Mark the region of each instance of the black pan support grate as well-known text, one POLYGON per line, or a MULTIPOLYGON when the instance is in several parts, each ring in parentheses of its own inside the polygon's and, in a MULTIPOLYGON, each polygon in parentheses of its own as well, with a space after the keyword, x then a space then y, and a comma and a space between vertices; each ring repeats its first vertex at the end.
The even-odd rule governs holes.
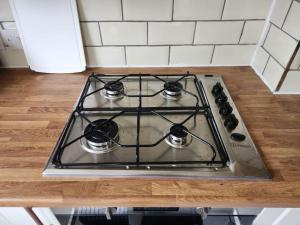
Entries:
POLYGON ((58 168, 115 168, 127 166, 138 168, 145 166, 154 166, 163 168, 167 165, 174 165, 174 164, 194 167, 198 165, 202 167, 206 164, 207 166, 212 165, 226 166, 228 161, 228 157, 210 109, 202 84, 195 75, 188 72, 183 75, 173 75, 177 78, 174 82, 178 82, 187 78, 192 78, 196 87, 197 95, 183 88, 182 91, 194 97, 196 101, 195 106, 175 107, 143 107, 141 99, 147 97, 151 98, 163 92, 165 87, 155 93, 148 95, 142 94, 142 79, 151 77, 165 83, 168 81, 162 78, 165 75, 135 74, 131 74, 119 76, 112 82, 118 82, 128 78, 133 78, 138 80, 139 86, 139 94, 130 95, 123 92, 119 93, 125 96, 132 98, 138 98, 139 102, 138 107, 120 107, 108 108, 104 107, 84 108, 84 102, 87 97, 103 90, 106 83, 104 79, 117 77, 110 75, 96 74, 94 73, 89 76, 75 109, 72 113, 69 120, 64 129, 61 135, 52 159, 52 163, 58 168), (136 148, 136 157, 134 162, 112 162, 90 163, 63 163, 61 159, 63 152, 67 150, 67 147, 84 137, 89 133, 85 133, 70 141, 66 142, 70 130, 76 118, 80 117, 88 123, 95 126, 84 114, 90 112, 113 112, 112 116, 102 124, 104 124, 122 115, 129 114, 135 114, 137 119, 137 129, 136 144, 124 145, 113 139, 103 132, 103 135, 108 138, 117 145, 124 148, 136 148), (177 124, 182 125, 192 118, 199 114, 205 115, 215 142, 216 148, 210 143, 186 129, 186 132, 203 143, 209 146, 212 152, 212 158, 208 161, 166 161, 152 162, 140 161, 140 147, 153 147, 157 145, 170 135, 170 133, 165 134, 162 138, 151 144, 144 144, 140 143, 140 117, 145 114, 151 114, 159 117, 174 125, 177 124), (166 114, 186 114, 188 115, 181 123, 174 123, 164 116, 166 114), (104 86, 88 93, 89 88, 92 82, 102 82, 104 86), (217 150, 221 160, 216 160, 217 150), (201 102, 201 106, 198 104, 201 102))

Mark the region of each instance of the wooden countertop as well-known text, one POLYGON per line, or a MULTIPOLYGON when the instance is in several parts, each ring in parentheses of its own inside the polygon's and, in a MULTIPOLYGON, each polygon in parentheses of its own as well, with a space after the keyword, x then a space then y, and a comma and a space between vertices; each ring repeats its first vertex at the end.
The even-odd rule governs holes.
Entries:
POLYGON ((193 73, 213 73, 222 74, 225 82, 249 131, 273 177, 271 181, 254 181, 187 179, 179 179, 95 178, 50 178, 42 177, 42 170, 53 148, 75 102, 87 78, 87 74, 92 71, 75 74, 43 74, 35 73, 25 69, 0 69, 0 206, 120 206, 182 206, 245 207, 253 206, 300 207, 300 96, 294 95, 277 96, 272 94, 249 67, 224 67, 212 68, 179 68, 127 69, 95 69, 102 73, 137 73, 142 71, 146 73, 183 73, 188 70, 193 73))

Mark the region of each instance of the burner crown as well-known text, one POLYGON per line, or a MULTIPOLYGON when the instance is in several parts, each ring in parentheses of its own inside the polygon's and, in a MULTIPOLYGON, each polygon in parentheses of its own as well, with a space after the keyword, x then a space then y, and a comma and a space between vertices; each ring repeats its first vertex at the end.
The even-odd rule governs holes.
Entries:
POLYGON ((173 96, 176 96, 181 95, 181 92, 183 88, 182 84, 178 82, 174 81, 168 81, 170 82, 166 82, 164 85, 165 90, 165 94, 173 96))

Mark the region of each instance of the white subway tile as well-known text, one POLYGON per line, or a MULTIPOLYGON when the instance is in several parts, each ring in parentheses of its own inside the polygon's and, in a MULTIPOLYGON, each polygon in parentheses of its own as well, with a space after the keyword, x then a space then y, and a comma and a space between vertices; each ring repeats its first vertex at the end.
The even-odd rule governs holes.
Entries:
POLYGON ((174 3, 174 20, 217 20, 221 18, 222 11, 224 3, 224 0, 175 0, 174 3))
POLYGON ((28 64, 23 50, 10 49, 6 49, 4 50, 0 50, 0 68, 3 67, 3 68, 18 67, 28 67, 28 64))
POLYGON ((92 46, 93 45, 102 45, 101 39, 100 37, 99 26, 97 22, 81 22, 81 26, 83 39, 84 45, 92 46))
POLYGON ((265 24, 265 21, 263 20, 259 21, 246 21, 242 36, 241 37, 240 43, 251 44, 259 43, 258 42, 259 40, 263 29, 265 24))
POLYGON ((271 88, 274 91, 277 86, 284 71, 284 68, 271 57, 270 58, 267 65, 265 70, 263 76, 266 80, 268 84, 271 88))
POLYGON ((0 0, 0 21, 12 21, 14 20, 11 9, 9 4, 9 0, 0 0))
POLYGON ((276 0, 276 2, 273 10, 271 16, 270 20, 275 24, 280 27, 281 27, 283 23, 289 8, 292 1, 293 0, 276 0))
POLYGON ((103 44, 104 45, 146 45, 147 43, 147 26, 146 22, 100 22, 100 26, 103 44))
POLYGON ((269 56, 269 54, 261 47, 259 47, 257 51, 255 56, 254 57, 253 66, 258 74, 261 75, 262 75, 264 69, 268 60, 269 56))
POLYGON ((4 29, 17 29, 16 24, 15 22, 3 22, 1 23, 3 28, 4 29))
POLYGON ((149 66, 153 66, 168 65, 169 46, 141 46, 143 47, 137 46, 133 46, 131 47, 126 47, 126 51, 127 65, 133 65, 144 66, 142 65, 149 66))
POLYGON ((299 49, 291 65, 290 69, 300 69, 300 51, 299 49))
POLYGON ((87 65, 91 67, 96 66, 121 66, 125 65, 125 56, 124 47, 87 47, 85 48, 87 63, 87 65))
POLYGON ((224 9, 223 15, 222 19, 265 19, 269 11, 272 1, 273 0, 226 0, 226 3, 224 9))
POLYGON ((80 19, 82 21, 115 21, 122 20, 121 0, 77 0, 78 7, 80 19))
POLYGON ((161 44, 192 44, 195 22, 150 22, 149 24, 148 33, 149 43, 150 45, 161 44))
POLYGON ((264 44, 264 46, 268 52, 280 62, 282 66, 286 66, 297 44, 297 42, 288 35, 276 27, 275 26, 271 26, 269 33, 264 44))
POLYGON ((159 20, 157 21, 166 20, 171 20, 172 14, 172 0, 162 0, 164 1, 158 0, 123 0, 123 7, 124 19, 127 20, 133 20, 152 21, 159 20))
POLYGON ((300 2, 296 1, 293 1, 290 11, 288 15, 284 24, 283 29, 295 38, 299 40, 300 38, 300 2))
POLYGON ((282 90, 282 92, 299 93, 300 93, 300 78, 299 80, 300 74, 300 70, 298 71, 289 71, 280 89, 280 93, 282 90))
POLYGON ((250 65, 252 57, 256 47, 256 45, 223 45, 219 46, 215 46, 215 50, 214 52, 212 64, 215 65, 250 65))
POLYGON ((205 22, 197 22, 196 30, 195 35, 195 44, 237 44, 239 40, 241 33, 243 25, 243 21, 209 21, 205 22))
POLYGON ((173 46, 171 47, 170 58, 170 64, 175 65, 184 66, 191 65, 195 66, 204 65, 209 65, 212 55, 213 50, 213 46, 207 46, 209 45, 205 46, 173 46))

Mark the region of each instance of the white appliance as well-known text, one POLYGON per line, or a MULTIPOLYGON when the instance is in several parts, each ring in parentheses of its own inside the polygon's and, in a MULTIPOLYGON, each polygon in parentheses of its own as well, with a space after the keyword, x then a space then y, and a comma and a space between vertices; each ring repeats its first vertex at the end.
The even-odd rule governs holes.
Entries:
POLYGON ((10 4, 16 21, 17 26, 28 63, 31 69, 38 72, 55 73, 66 73, 79 72, 85 70, 86 65, 77 10, 76 0, 53 0, 49 1, 31 0, 10 0, 10 4))

